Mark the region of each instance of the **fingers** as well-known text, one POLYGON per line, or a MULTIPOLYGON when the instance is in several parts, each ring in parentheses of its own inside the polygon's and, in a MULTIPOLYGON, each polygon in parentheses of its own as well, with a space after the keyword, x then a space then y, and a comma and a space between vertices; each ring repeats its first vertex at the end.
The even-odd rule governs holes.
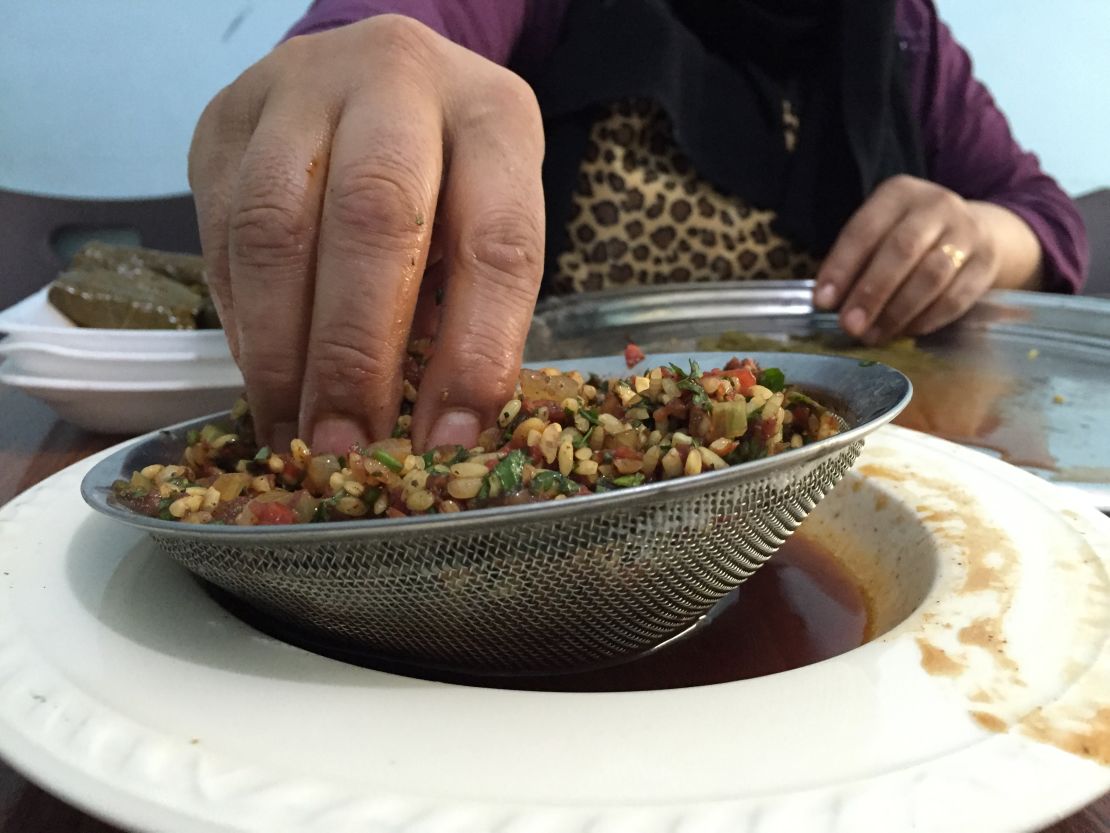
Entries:
POLYGON ((538 110, 530 89, 520 81, 482 92, 484 112, 470 103, 466 129, 451 135, 450 173, 443 192, 443 224, 436 236, 444 235, 446 289, 434 354, 425 372, 413 418, 413 436, 418 448, 456 444, 472 446, 481 428, 492 424, 504 402, 511 397, 519 372, 520 360, 542 276, 543 258, 544 206, 541 179, 543 136, 538 110))
POLYGON ((831 309, 840 306, 856 279, 871 260, 877 248, 891 230, 906 214, 910 195, 918 190, 916 181, 909 177, 895 177, 881 184, 850 219, 842 230, 818 271, 813 302, 820 308, 831 309))
POLYGON ((943 294, 959 271, 954 260, 937 245, 923 256, 907 279, 900 285, 885 305, 874 323, 861 338, 865 343, 872 344, 884 342, 906 331, 909 324, 943 294))
POLYGON ((311 330, 306 359, 300 417, 301 434, 311 436, 313 447, 342 453, 353 443, 391 434, 401 400, 401 371, 425 260, 442 168, 442 117, 438 102, 414 89, 411 77, 392 77, 365 88, 361 98, 348 103, 334 135, 320 229, 311 330))
POLYGON ((997 269, 986 257, 973 256, 958 271, 946 290, 904 329, 909 335, 922 335, 936 330, 962 317, 981 296, 990 289, 997 269))
POLYGON ((945 228, 945 219, 934 212, 911 212, 904 215, 884 238, 860 277, 855 281, 842 303, 840 321, 844 330, 853 336, 861 337, 868 332, 889 301, 938 241, 945 228))
POLYGON ((259 436, 277 446, 285 446, 296 435, 300 396, 310 324, 315 273, 316 242, 332 126, 329 115, 318 101, 305 95, 276 93, 268 103, 240 162, 237 187, 230 207, 227 242, 231 300, 236 314, 227 327, 236 337, 239 361, 259 436))
POLYGON ((188 177, 195 205, 208 285, 221 320, 233 356, 238 360, 238 346, 230 286, 230 275, 228 263, 228 219, 240 162, 249 141, 254 125, 243 118, 246 107, 242 97, 224 89, 209 103, 198 122, 191 144, 188 163, 188 177))

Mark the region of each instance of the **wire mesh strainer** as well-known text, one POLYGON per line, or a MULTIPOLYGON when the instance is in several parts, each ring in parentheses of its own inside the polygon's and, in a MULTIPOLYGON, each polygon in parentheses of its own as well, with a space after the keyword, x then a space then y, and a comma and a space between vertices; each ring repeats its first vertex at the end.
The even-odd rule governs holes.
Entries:
MULTIPOLYGON (((111 482, 150 463, 177 460, 187 431, 214 418, 193 421, 130 442, 97 464, 81 484, 85 499, 96 511, 149 532, 160 548, 197 575, 221 587, 266 614, 338 645, 408 662, 467 672, 542 673, 590 667, 641 653, 688 629, 764 563, 855 462, 866 434, 894 418, 910 399, 910 382, 895 369, 845 358, 791 354, 751 353, 764 366, 781 366, 790 382, 825 399, 844 419, 845 431, 835 437, 764 460, 685 478, 566 501, 486 509, 460 514, 266 528, 186 525, 138 516, 108 501, 111 482)), ((606 358, 562 362, 563 367, 614 375, 624 374, 623 360, 606 358)), ((725 364, 732 354, 693 354, 703 367, 725 364)), ((650 364, 687 361, 685 355, 651 356, 650 364)))

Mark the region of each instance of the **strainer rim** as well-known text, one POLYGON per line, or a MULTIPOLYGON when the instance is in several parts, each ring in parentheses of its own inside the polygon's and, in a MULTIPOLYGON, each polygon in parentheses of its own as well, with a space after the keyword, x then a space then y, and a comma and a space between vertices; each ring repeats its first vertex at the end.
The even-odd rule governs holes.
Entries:
MULTIPOLYGON (((836 435, 796 449, 722 469, 573 499, 475 509, 460 513, 351 520, 319 523, 266 526, 243 526, 187 524, 140 515, 110 501, 111 483, 130 474, 125 468, 127 460, 144 449, 228 415, 222 411, 151 432, 121 444, 86 473, 81 484, 81 496, 92 509, 109 518, 165 538, 189 539, 242 545, 359 539, 368 540, 396 535, 455 535, 477 530, 488 531, 493 527, 553 522, 569 516, 581 516, 635 508, 672 498, 722 489, 779 471, 786 471, 848 447, 894 419, 912 398, 912 382, 900 371, 882 363, 862 362, 855 358, 814 354, 755 351, 745 354, 765 364, 767 358, 786 366, 802 358, 828 364, 864 366, 886 383, 880 387, 884 396, 872 411, 871 417, 836 435)), ((606 356, 547 363, 553 366, 567 366, 614 359, 606 356)), ((691 352, 692 357, 720 354, 691 352)))

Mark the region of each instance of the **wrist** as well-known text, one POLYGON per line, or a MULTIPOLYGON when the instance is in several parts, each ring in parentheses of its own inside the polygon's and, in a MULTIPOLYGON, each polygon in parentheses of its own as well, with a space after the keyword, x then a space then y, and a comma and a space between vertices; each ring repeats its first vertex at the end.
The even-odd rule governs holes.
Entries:
POLYGON ((992 287, 1000 289, 1017 289, 1035 291, 1043 289, 1044 281, 1043 254, 1039 239, 1025 220, 1012 210, 994 203, 979 201, 968 201, 969 209, 987 235, 996 254, 998 265, 992 287))

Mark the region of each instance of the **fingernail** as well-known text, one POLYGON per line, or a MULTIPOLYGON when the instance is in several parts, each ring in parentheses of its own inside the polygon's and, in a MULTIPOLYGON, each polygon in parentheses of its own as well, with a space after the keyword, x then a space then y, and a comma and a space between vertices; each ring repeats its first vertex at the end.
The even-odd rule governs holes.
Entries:
POLYGON ((862 308, 853 308, 845 314, 842 320, 842 327, 849 333, 857 337, 861 334, 866 322, 866 314, 862 308))
POLYGON ((815 305, 822 308, 831 308, 835 302, 836 294, 835 287, 831 284, 826 283, 819 286, 815 291, 814 300, 815 305))
POLYGON ((280 452, 287 451, 292 441, 297 435, 297 423, 293 422, 280 422, 273 425, 271 433, 271 443, 272 447, 280 452))
POLYGON ((459 445, 469 448, 474 445, 481 429, 477 415, 471 411, 463 410, 449 410, 442 414, 434 424, 427 438, 426 445, 428 449, 443 445, 459 445))
POLYGON ((317 420, 313 429, 311 447, 315 453, 323 453, 346 454, 354 444, 366 444, 366 435, 361 425, 349 417, 341 416, 326 416, 317 420))

